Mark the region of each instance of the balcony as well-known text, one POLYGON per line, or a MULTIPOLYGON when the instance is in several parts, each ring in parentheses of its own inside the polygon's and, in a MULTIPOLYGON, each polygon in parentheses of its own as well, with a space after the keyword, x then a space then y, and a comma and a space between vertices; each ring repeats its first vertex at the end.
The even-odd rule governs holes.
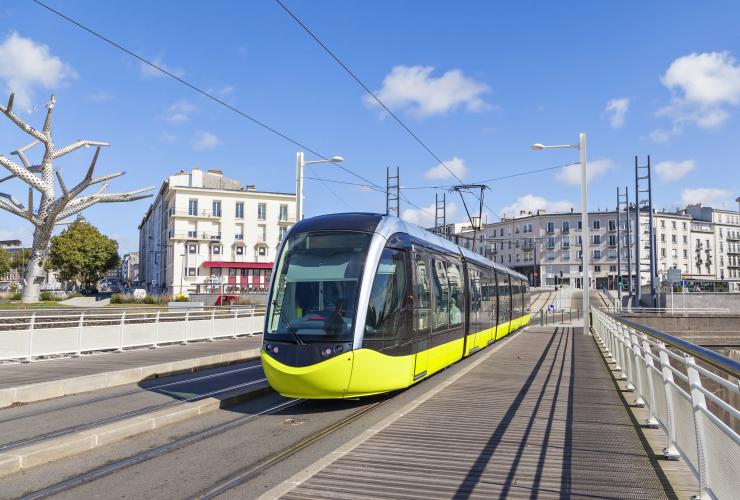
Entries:
POLYGON ((175 240, 198 241, 221 241, 221 233, 209 233, 193 231, 189 231, 187 232, 182 232, 174 233, 170 239, 175 240))
POLYGON ((188 210, 184 211, 177 211, 173 212, 172 217, 193 218, 204 218, 209 219, 218 218, 222 215, 220 211, 216 213, 209 210, 195 210, 193 211, 188 210))
POLYGON ((296 216, 280 216, 278 222, 281 225, 294 224, 298 221, 297 220, 296 216))

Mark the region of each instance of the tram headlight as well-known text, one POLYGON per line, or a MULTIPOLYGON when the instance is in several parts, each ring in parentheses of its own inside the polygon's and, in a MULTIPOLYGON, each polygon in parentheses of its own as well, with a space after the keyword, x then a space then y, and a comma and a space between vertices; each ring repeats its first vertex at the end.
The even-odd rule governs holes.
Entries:
POLYGON ((272 345, 270 344, 266 344, 265 349, 268 352, 270 352, 272 348, 272 345))
POLYGON ((272 351, 273 354, 277 354, 279 351, 279 350, 278 346, 273 346, 271 351, 272 351))
POLYGON ((332 348, 327 346, 328 347, 323 348, 321 352, 322 356, 327 357, 331 356, 333 352, 332 348))

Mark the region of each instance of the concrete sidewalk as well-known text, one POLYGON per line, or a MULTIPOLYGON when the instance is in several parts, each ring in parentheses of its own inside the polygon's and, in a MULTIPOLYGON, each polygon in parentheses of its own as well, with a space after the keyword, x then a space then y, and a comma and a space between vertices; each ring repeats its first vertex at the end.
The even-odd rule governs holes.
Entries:
POLYGON ((17 403, 25 403, 141 381, 148 378, 222 365, 258 357, 262 339, 261 335, 251 337, 167 346, 154 349, 140 349, 118 352, 88 355, 81 357, 39 361, 33 363, 0 365, 0 408, 17 403))

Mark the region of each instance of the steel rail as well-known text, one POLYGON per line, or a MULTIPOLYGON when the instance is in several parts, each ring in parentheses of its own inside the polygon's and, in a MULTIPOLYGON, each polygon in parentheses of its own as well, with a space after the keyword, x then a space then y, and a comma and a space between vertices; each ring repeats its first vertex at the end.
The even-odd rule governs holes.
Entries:
POLYGON ((188 435, 168 443, 129 457, 92 470, 80 475, 58 483, 21 497, 22 500, 32 500, 49 497, 75 488, 131 466, 141 463, 200 441, 236 428, 261 416, 276 413, 281 410, 305 401, 300 399, 289 399, 257 413, 243 416, 233 420, 188 435))
POLYGON ((691 355, 700 360, 736 378, 740 378, 740 361, 737 361, 708 349, 679 338, 651 328, 621 317, 613 313, 606 311, 601 311, 606 315, 617 321, 673 347, 691 355))
POLYGON ((374 403, 342 419, 327 427, 316 432, 255 464, 247 466, 223 478, 190 498, 195 499, 209 499, 214 498, 246 482, 270 467, 294 455, 307 447, 332 433, 346 427, 371 411, 388 401, 391 396, 387 396, 382 400, 374 403))
POLYGON ((37 412, 4 419, 0 419, 0 424, 13 421, 35 417, 46 414, 87 405, 115 399, 144 392, 151 392, 158 389, 195 382, 208 379, 216 378, 259 368, 262 368, 259 364, 247 367, 243 367, 212 374, 176 381, 167 381, 166 378, 160 379, 164 383, 156 384, 146 387, 141 387, 117 394, 97 397, 92 399, 76 403, 72 403, 49 409, 37 412))
POLYGON ((127 412, 111 417, 83 424, 68 427, 7 443, 0 445, 0 452, 5 452, 25 446, 41 442, 53 438, 73 433, 90 429, 111 423, 116 422, 137 416, 145 415, 154 411, 181 405, 185 403, 201 400, 214 395, 245 387, 252 386, 267 381, 267 378, 260 378, 248 382, 234 385, 181 400, 177 400, 150 406, 127 412))

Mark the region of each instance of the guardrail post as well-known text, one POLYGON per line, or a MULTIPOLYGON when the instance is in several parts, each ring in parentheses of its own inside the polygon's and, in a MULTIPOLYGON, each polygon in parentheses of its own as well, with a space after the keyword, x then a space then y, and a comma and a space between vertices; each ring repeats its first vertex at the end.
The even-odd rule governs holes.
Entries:
POLYGON ((703 426, 702 412, 707 412, 705 396, 701 389, 702 385, 699 373, 696 367, 694 357, 689 355, 684 355, 687 371, 688 380, 690 385, 690 392, 693 411, 695 430, 695 436, 697 451, 700 492, 699 498, 703 499, 707 499, 711 498, 708 491, 705 450, 705 436, 703 426))
POLYGON ((186 310, 184 329, 184 340, 180 343, 185 346, 188 342, 188 333, 189 319, 190 309, 186 310))
POLYGON ((211 312, 210 331, 210 335, 208 340, 212 342, 214 340, 214 336, 215 318, 216 310, 214 307, 211 312))
POLYGON ((238 326, 237 322, 238 320, 238 313, 239 309, 237 307, 234 311, 233 331, 233 335, 232 338, 237 338, 237 334, 238 326))
POLYGON ((80 315, 78 326, 77 343, 76 353, 75 356, 77 357, 81 356, 81 350, 82 340, 84 321, 84 317, 85 311, 82 311, 80 315))
POLYGON ((28 350, 28 354, 25 362, 32 362, 33 354, 33 338, 35 325, 36 313, 34 312, 31 317, 29 324, 29 329, 28 350))
POLYGON ((638 366, 641 361, 644 362, 641 358, 641 349, 637 338, 637 334, 634 329, 631 334, 631 345, 632 349, 631 356, 634 362, 635 379, 636 383, 635 389, 636 395, 635 404, 639 407, 645 407, 647 403, 644 398, 645 390, 644 382, 642 379, 642 373, 638 366))
POLYGON ((648 388, 649 410, 649 415, 646 420, 645 425, 650 428, 657 428, 660 426, 656 416, 656 410, 655 389, 652 374, 655 369, 655 366, 651 349, 650 344, 647 338, 647 335, 643 333, 641 336, 642 341, 643 355, 645 359, 647 376, 648 388))
POLYGON ((161 310, 158 309, 156 312, 155 321, 154 342, 153 347, 154 349, 158 348, 158 339, 160 323, 160 318, 161 310))
POLYGON ((122 352, 123 350, 123 338, 125 321, 126 315, 126 311, 124 310, 121 317, 120 323, 119 342, 119 346, 117 350, 117 352, 122 352))
POLYGON ((672 392, 669 385, 673 383, 673 375, 670 365, 670 359, 664 343, 660 341, 657 341, 659 352, 659 356, 661 363, 661 369, 666 400, 667 412, 668 418, 666 423, 668 438, 668 445, 663 451, 665 458, 669 460, 678 460, 680 456, 676 446, 675 435, 675 414, 672 396, 672 392))
POLYGON ((255 312, 255 307, 252 307, 250 311, 250 320, 249 324, 250 324, 249 332, 248 332, 250 336, 253 336, 255 332, 254 324, 255 312))

